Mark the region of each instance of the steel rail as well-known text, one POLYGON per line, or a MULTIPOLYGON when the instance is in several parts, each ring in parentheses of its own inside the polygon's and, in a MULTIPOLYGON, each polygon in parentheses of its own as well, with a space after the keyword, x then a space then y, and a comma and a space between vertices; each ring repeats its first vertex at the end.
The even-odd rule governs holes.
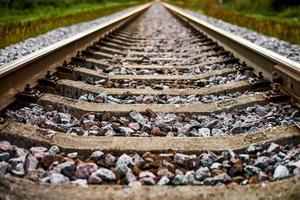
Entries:
MULTIPOLYGON (((50 147, 55 145, 62 151, 57 156, 64 156, 68 153, 77 152, 79 159, 83 161, 90 157, 91 153, 99 149, 107 154, 117 155, 137 153, 146 159, 148 153, 156 156, 162 152, 161 158, 168 160, 170 150, 180 153, 200 155, 205 152, 210 151, 218 154, 229 149, 239 154, 251 145, 256 146, 266 146, 273 142, 282 145, 299 143, 300 139, 298 128, 293 125, 284 125, 274 128, 262 129, 249 133, 232 135, 225 137, 167 137, 149 132, 154 137, 138 137, 134 134, 130 137, 105 137, 101 134, 94 136, 90 134, 87 136, 68 134, 63 129, 47 127, 42 128, 28 124, 14 122, 7 119, 2 125, 0 121, 0 138, 20 147, 27 149, 34 146, 50 147)), ((188 113, 188 116, 202 112, 207 116, 217 112, 227 112, 236 108, 241 109, 255 104, 264 105, 267 101, 264 94, 249 95, 206 104, 192 103, 187 105, 173 104, 140 104, 110 104, 106 102, 96 104, 91 102, 77 100, 83 94, 89 94, 96 95, 103 92, 110 94, 122 95, 126 92, 130 92, 129 95, 162 95, 185 96, 191 94, 205 95, 226 93, 230 91, 247 90, 254 91, 251 85, 246 81, 233 82, 208 88, 188 89, 182 89, 180 83, 173 88, 164 90, 145 88, 115 87, 108 84, 103 87, 99 87, 88 82, 82 82, 88 77, 97 76, 106 81, 127 80, 130 75, 113 75, 106 71, 101 72, 91 68, 93 62, 105 68, 106 64, 96 59, 95 50, 89 58, 83 58, 86 62, 81 63, 69 74, 68 79, 63 79, 63 72, 52 91, 48 93, 47 88, 42 88, 43 94, 36 103, 41 106, 48 105, 58 111, 67 112, 74 117, 81 117, 90 112, 101 113, 107 113, 112 117, 117 117, 134 110, 144 113, 148 107, 150 112, 179 113, 188 113), (80 71, 89 74, 79 78, 77 75, 80 71)), ((172 199, 176 198, 187 199, 192 199, 196 197, 212 199, 230 199, 242 195, 248 199, 261 198, 284 199, 299 196, 300 176, 290 177, 285 180, 278 180, 269 183, 264 187, 256 187, 239 185, 239 181, 233 178, 243 174, 233 174, 232 182, 223 185, 207 186, 163 186, 158 185, 137 187, 128 187, 124 190, 123 181, 119 182, 120 178, 110 185, 105 180, 103 185, 89 185, 89 187, 83 187, 72 185, 52 185, 42 184, 38 181, 32 181, 22 177, 15 177, 7 175, 0 179, 0 195, 14 199, 24 199, 24 197, 36 199, 75 199, 80 196, 90 199, 96 199, 100 197, 104 199, 172 199)), ((85 48, 93 39, 92 37, 79 45, 77 40, 74 40, 74 47, 67 44, 65 50, 59 52, 53 51, 41 58, 41 62, 34 64, 32 68, 19 65, 19 69, 13 67, 7 74, 3 73, 3 77, 10 76, 12 80, 19 80, 15 75, 16 71, 26 80, 27 76, 17 70, 39 69, 45 65, 42 72, 32 72, 31 80, 35 81, 46 70, 59 65, 65 56, 72 56, 75 50, 85 48)), ((151 82, 156 79, 169 79, 173 81, 170 85, 175 84, 173 80, 191 78, 186 75, 169 75, 147 75, 133 76, 133 79, 144 79, 151 82)), ((187 66, 200 68, 209 63, 214 62, 223 63, 229 67, 223 70, 237 70, 231 64, 237 63, 235 58, 221 58, 187 66)), ((148 67, 158 70, 163 67, 150 62, 150 64, 143 63, 133 64, 137 66, 148 67)), ((108 27, 96 33, 94 39, 118 26, 108 24, 108 27)), ((199 80, 201 75, 209 77, 222 70, 218 70, 205 72, 193 79, 199 80)), ((185 161, 184 165, 174 165, 174 170, 181 167, 195 171, 197 166, 190 165, 186 166, 185 161)), ((134 14, 128 18, 124 18, 124 23, 133 22, 132 18, 138 15, 134 14)), ((137 27, 129 27, 125 30, 135 31, 137 27)), ((103 115, 99 122, 106 121, 107 116, 103 115)), ((138 172, 138 180, 142 182, 140 172, 138 172)), ((216 46, 212 41, 206 46, 216 46)), ((35 61, 28 59, 29 65, 35 61)), ((119 67, 117 63, 111 67, 119 67)), ((168 68, 177 66, 166 65, 168 68)), ((146 7, 136 13, 141 13, 146 7)), ((159 175, 153 181, 157 182, 159 175)), ((103 53, 103 48, 98 51, 103 53)), ((208 58, 207 54, 202 58, 208 58)), ((216 176, 214 174, 208 178, 216 176)), ((107 55, 112 53, 106 52, 107 55)))
POLYGON ((69 60, 78 50, 82 50, 89 46, 103 35, 115 28, 129 21, 137 16, 150 7, 151 3, 148 3, 140 6, 129 12, 113 19, 107 22, 77 34, 76 35, 56 43, 19 59, 0 68, 0 110, 1 110, 10 104, 15 100, 15 94, 23 89, 26 83, 30 83, 33 87, 37 84, 37 80, 45 75, 48 70, 53 70, 65 60, 69 60))
POLYGON ((300 99, 300 64, 278 54, 257 45, 247 40, 237 36, 229 32, 215 26, 198 18, 193 16, 174 6, 166 3, 162 3, 169 11, 199 30, 203 32, 216 41, 223 47, 227 50, 233 53, 235 56, 248 65, 254 68, 256 73, 262 72, 265 78, 271 81, 277 80, 281 84, 281 88, 295 98, 299 103, 300 99))

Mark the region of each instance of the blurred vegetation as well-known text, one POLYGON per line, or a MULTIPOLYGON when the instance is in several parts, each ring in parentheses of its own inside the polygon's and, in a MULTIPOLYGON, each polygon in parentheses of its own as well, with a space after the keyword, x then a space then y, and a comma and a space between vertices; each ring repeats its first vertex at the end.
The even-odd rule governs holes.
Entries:
POLYGON ((9 45, 23 40, 46 32, 53 29, 95 19, 102 16, 108 15, 123 9, 137 5, 145 1, 143 0, 89 0, 0 0, 0 48, 2 48, 9 45))
POLYGON ((225 0, 221 1, 218 1, 231 6, 240 11, 244 11, 249 12, 249 11, 256 12, 264 12, 264 13, 284 10, 287 8, 291 8, 296 7, 300 5, 300 1, 298 0, 254 0, 256 1, 250 0, 225 0))
POLYGON ((30 9, 39 8, 47 6, 58 7, 68 7, 73 6, 76 4, 93 4, 118 2, 118 3, 122 2, 125 3, 129 1, 125 0, 77 0, 1 0, 0 3, 1 9, 7 9, 11 10, 13 9, 17 10, 30 9))
POLYGON ((169 2, 188 9, 203 13, 210 16, 241 26, 263 33, 267 35, 279 38, 295 44, 300 44, 300 0, 230 0, 169 0, 169 2))

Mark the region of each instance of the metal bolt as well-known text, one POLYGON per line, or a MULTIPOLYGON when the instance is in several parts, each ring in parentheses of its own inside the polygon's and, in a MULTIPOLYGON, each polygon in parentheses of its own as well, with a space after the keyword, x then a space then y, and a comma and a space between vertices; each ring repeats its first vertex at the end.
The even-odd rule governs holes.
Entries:
POLYGON ((258 78, 261 79, 265 78, 263 77, 263 73, 261 72, 258 73, 258 78))
POLYGON ((52 76, 51 71, 47 71, 46 78, 51 78, 52 76))
POLYGON ((30 92, 32 90, 31 87, 29 83, 27 83, 24 90, 26 92, 30 92))
POLYGON ((5 121, 3 117, 0 117, 0 124, 3 124, 5 121))
POLYGON ((276 92, 280 92, 280 84, 278 83, 274 83, 273 87, 273 91, 276 92))

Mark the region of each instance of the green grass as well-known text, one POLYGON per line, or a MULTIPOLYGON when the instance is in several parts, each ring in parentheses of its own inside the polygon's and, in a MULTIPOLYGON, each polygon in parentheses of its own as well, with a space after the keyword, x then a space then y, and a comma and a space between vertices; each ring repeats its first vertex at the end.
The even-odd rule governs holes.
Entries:
POLYGON ((285 8, 279 11, 273 10, 264 9, 256 10, 251 9, 249 10, 245 9, 245 8, 241 10, 233 6, 228 5, 224 4, 226 5, 215 5, 215 6, 224 11, 237 13, 243 16, 251 17, 255 18, 259 20, 271 20, 275 22, 288 24, 289 25, 296 25, 294 26, 300 25, 300 6, 285 8))
POLYGON ((0 49, 7 46, 37 35, 42 34, 58 27, 62 27, 95 19, 99 17, 105 16, 129 7, 135 6, 141 3, 141 1, 124 1, 122 2, 113 2, 91 3, 84 3, 67 6, 56 7, 54 6, 39 6, 32 9, 25 9, 21 10, 11 9, 1 9, 0 16, 0 49))
POLYGON ((180 0, 182 1, 174 0, 168 1, 176 4, 179 6, 199 12, 225 21, 263 33, 269 36, 276 37, 294 44, 300 44, 300 6, 296 6, 286 7, 283 6, 279 8, 270 3, 272 0, 260 0, 256 1, 244 0, 224 0, 224 4, 220 5, 217 0, 204 0, 200 1, 194 0, 180 0))
MULTIPOLYGON (((77 13, 89 11, 98 10, 104 8, 109 8, 121 5, 122 3, 114 2, 110 3, 106 2, 106 3, 99 4, 95 3, 89 4, 85 3, 68 7, 61 7, 45 6, 38 8, 37 8, 30 10, 12 10, 4 9, 0 14, 0 24, 21 23, 32 21, 40 19, 60 16, 64 16, 77 13)), ((131 3, 133 2, 128 2, 131 3)))

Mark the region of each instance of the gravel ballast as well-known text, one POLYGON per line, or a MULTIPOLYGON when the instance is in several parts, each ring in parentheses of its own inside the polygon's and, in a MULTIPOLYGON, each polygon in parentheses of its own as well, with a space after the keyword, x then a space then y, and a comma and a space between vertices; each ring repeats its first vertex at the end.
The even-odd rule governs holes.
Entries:
POLYGON ((245 185, 256 186, 260 185, 264 186, 270 182, 295 176, 299 176, 300 172, 300 145, 279 145, 275 143, 271 143, 268 147, 252 146, 249 147, 240 154, 231 150, 215 153, 210 151, 197 154, 183 154, 172 151, 158 154, 149 152, 139 153, 133 152, 129 154, 124 153, 118 156, 113 152, 103 152, 99 150, 92 152, 89 157, 81 160, 78 152, 66 153, 60 150, 58 146, 53 146, 49 149, 43 147, 37 146, 25 149, 12 145, 6 141, 0 141, 0 176, 13 176, 32 180, 36 182, 51 184, 71 184, 86 187, 89 185, 105 185, 109 184, 134 186, 149 185, 171 185, 175 186, 192 185, 203 186, 228 185, 245 185))
MULTIPOLYGON (((30 38, 26 40, 12 45, 0 50, 0 67, 29 54, 30 54, 55 43, 75 35, 90 28, 97 26, 132 10, 134 8, 129 8, 111 15, 104 17, 88 22, 78 24, 67 27, 58 28, 47 33, 36 37, 30 38)), ((187 10, 182 9, 194 16, 206 21, 216 26, 232 33, 250 41, 256 44, 279 54, 297 62, 300 62, 300 46, 291 44, 285 41, 280 40, 273 37, 269 37, 251 30, 244 28, 219 20, 197 13, 187 10)))
POLYGON ((193 114, 156 113, 149 109, 146 110, 145 114, 142 114, 137 111, 131 111, 125 117, 120 117, 111 112, 99 113, 86 113, 77 119, 70 114, 59 112, 49 105, 43 106, 35 104, 30 104, 29 107, 24 107, 15 111, 9 110, 6 113, 7 120, 17 122, 24 123, 73 135, 93 136, 120 137, 201 137, 222 136, 235 135, 271 128, 282 125, 290 125, 299 120, 300 110, 290 105, 270 103, 264 106, 256 105, 248 107, 244 109, 236 109, 228 113, 224 112, 217 114, 213 113, 208 116, 193 114))

